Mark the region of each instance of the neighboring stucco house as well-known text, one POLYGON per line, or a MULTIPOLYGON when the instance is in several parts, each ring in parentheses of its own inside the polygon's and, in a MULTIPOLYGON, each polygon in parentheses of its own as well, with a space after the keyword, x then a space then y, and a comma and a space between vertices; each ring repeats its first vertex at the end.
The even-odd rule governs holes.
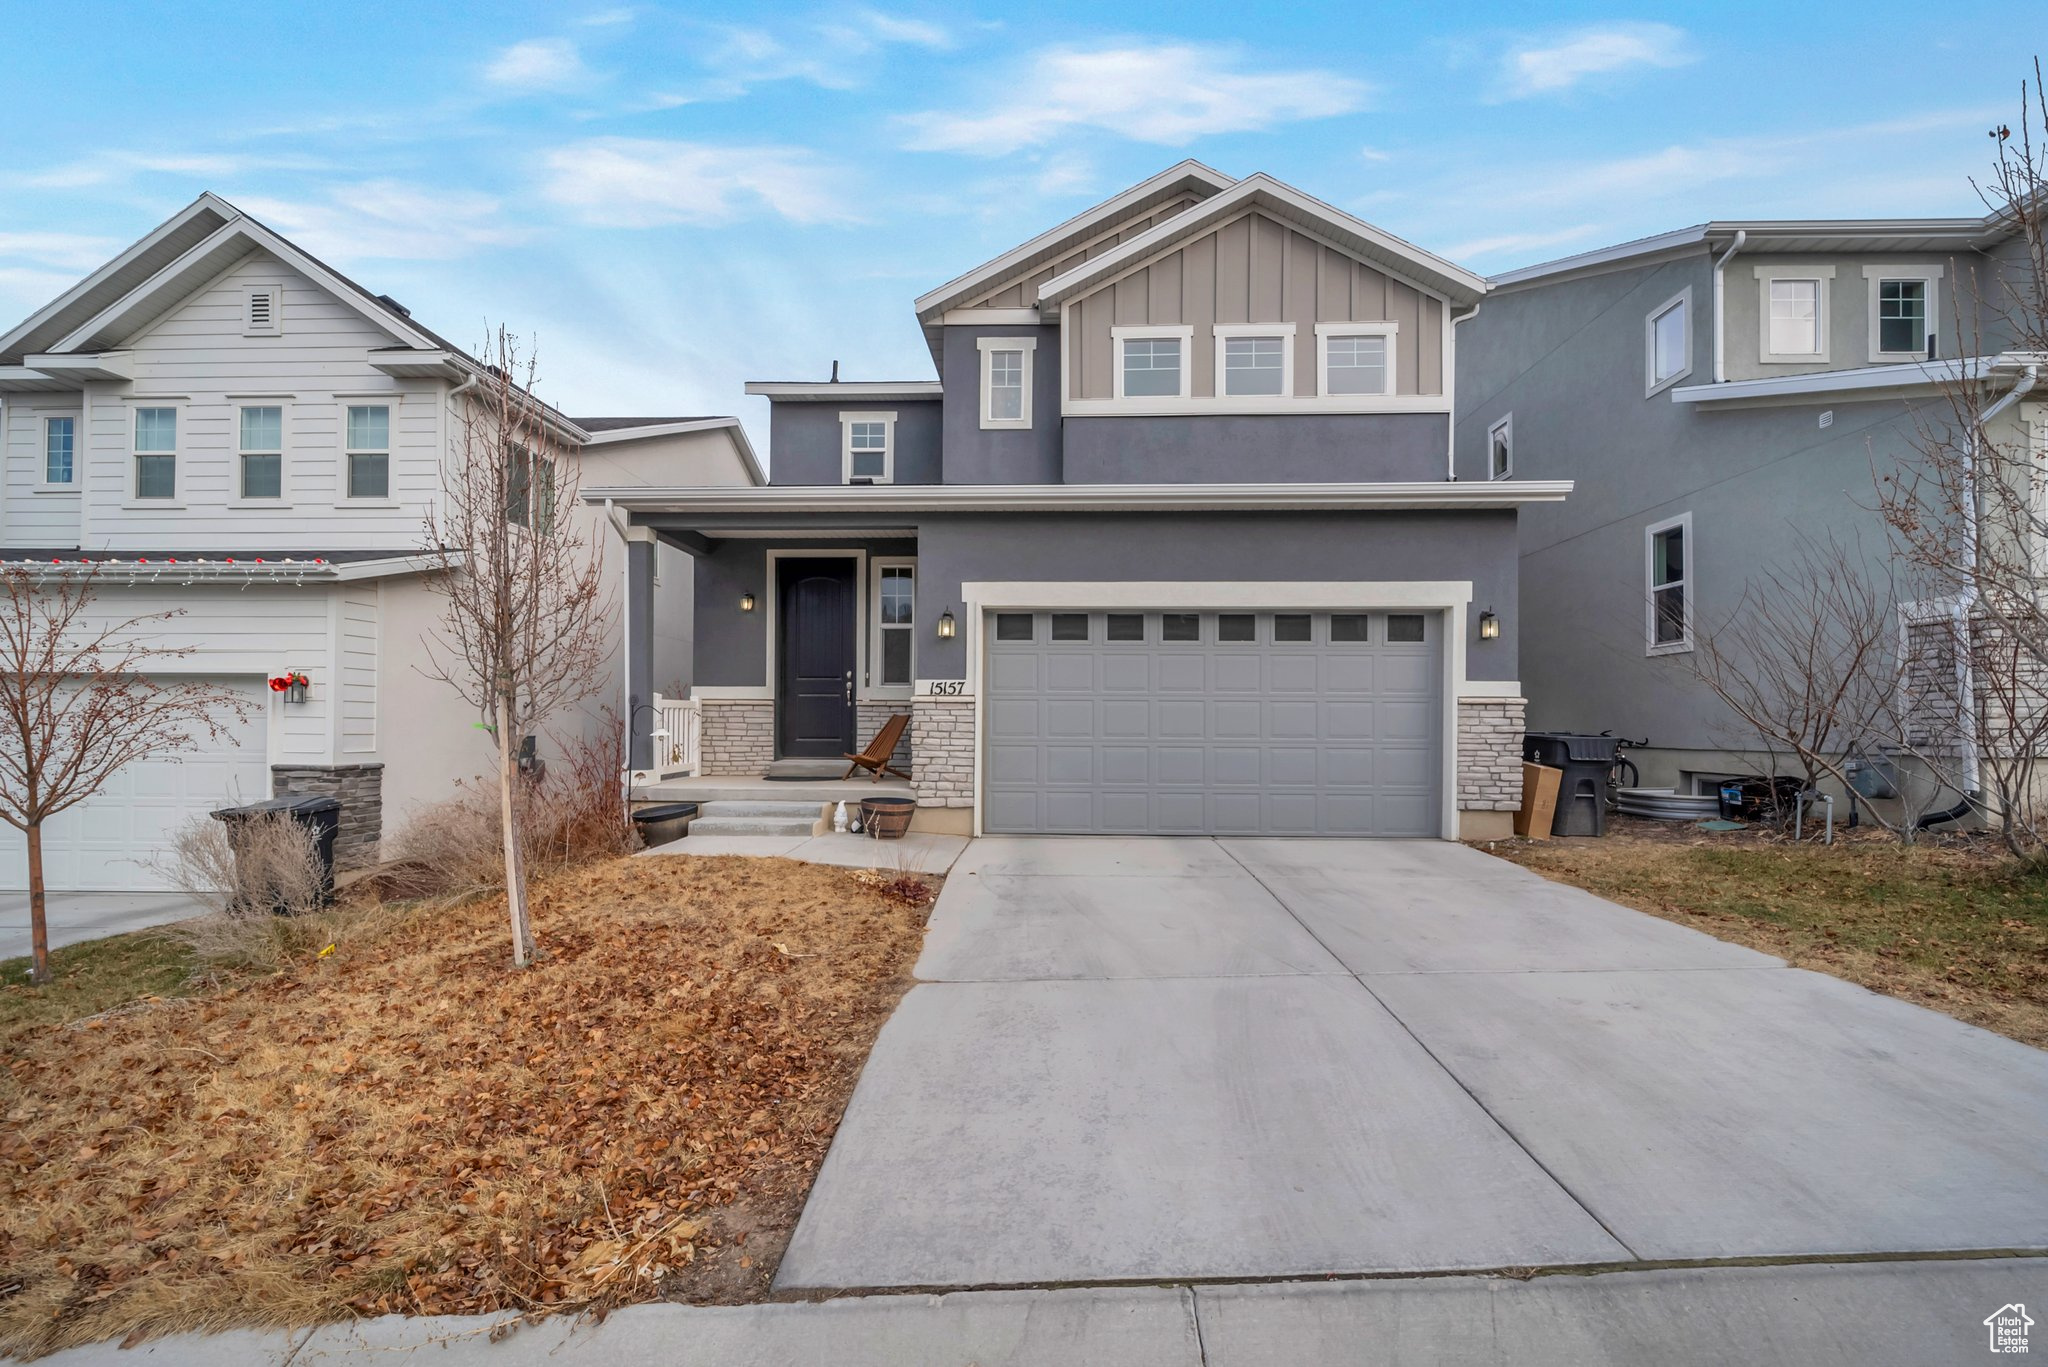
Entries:
MULTIPOLYGON (((1994 402, 2025 387, 2042 357, 2012 353, 2009 323, 1992 301, 2028 267, 2023 242, 2007 220, 1968 218, 1709 223, 1495 276, 1479 316, 1459 330, 1457 473, 1467 481, 1575 480, 1574 498, 1530 509, 1521 526, 1521 669, 1532 729, 1609 730, 1652 743, 1637 755, 1644 782, 1689 792, 1769 764, 1688 668, 1700 635, 1733 612, 1749 583, 1829 536, 1880 564, 1888 546, 1873 479, 1910 454, 1919 410, 1947 416, 1938 383, 1967 373, 1994 402)), ((2048 389, 2007 407, 1990 428, 1993 438, 2047 453, 2048 389)))
MULTIPOLYGON (((1566 497, 1568 481, 1453 479, 1453 386, 1461 324, 1485 290, 1479 277, 1262 174, 1239 181, 1186 161, 925 294, 914 305, 941 378, 895 382, 767 382, 747 386, 771 401, 772 478, 765 488, 612 489, 588 480, 583 496, 627 514, 636 542, 626 606, 632 639, 660 629, 651 549, 676 547, 696 558, 696 686, 707 774, 758 775, 773 761, 856 751, 890 713, 907 712, 919 825, 977 832, 1463 836, 1504 833, 1519 801, 1518 510, 1566 497)), ((634 697, 657 688, 635 662, 634 697)))
MULTIPOLYGON (((215 681, 252 701, 255 714, 197 753, 130 766, 103 795, 55 819, 44 829, 49 886, 75 890, 152 889, 166 880, 150 863, 175 828, 225 804, 322 791, 342 797, 341 862, 363 864, 414 809, 450 796, 456 780, 491 769, 488 744, 454 691, 421 673, 421 643, 438 621, 441 601, 423 586, 417 549, 460 429, 455 391, 478 370, 465 353, 424 328, 396 301, 364 290, 211 193, 199 199, 0 338, 0 558, 55 577, 97 565, 101 611, 124 618, 180 610, 161 637, 193 652, 162 669, 215 681), (293 671, 311 679, 303 703, 269 691, 265 680, 293 671)), ((589 481, 611 485, 758 484, 763 478, 735 418, 577 420, 554 414, 556 434, 589 481)), ((665 613, 686 626, 657 637, 640 667, 671 691, 689 684, 690 561, 673 553, 659 567, 665 613)), ((543 738, 542 755, 567 735, 596 735, 603 707, 624 711, 616 686, 543 738)), ((26 886, 22 841, 0 838, 0 890, 26 886)), ((615 566, 624 562, 600 509, 584 518, 615 566)))

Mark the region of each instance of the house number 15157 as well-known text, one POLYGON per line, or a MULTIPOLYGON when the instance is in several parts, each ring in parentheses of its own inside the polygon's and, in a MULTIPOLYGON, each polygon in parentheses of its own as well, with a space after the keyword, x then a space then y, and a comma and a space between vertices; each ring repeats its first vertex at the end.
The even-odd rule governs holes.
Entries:
POLYGON ((965 680, 929 680, 929 696, 949 696, 964 695, 965 680))

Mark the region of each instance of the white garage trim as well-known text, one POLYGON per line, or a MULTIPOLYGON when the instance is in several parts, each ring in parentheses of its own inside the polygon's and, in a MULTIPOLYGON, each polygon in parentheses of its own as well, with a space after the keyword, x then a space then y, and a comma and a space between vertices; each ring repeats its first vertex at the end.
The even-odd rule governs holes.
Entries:
POLYGON ((1442 611, 1445 615, 1444 695, 1442 701, 1441 838, 1458 838, 1457 779, 1458 698, 1468 694, 1465 647, 1468 609, 1473 597, 1472 581, 966 581, 961 586, 967 635, 967 692, 974 697, 973 834, 983 835, 985 784, 984 631, 988 612, 1000 609, 1048 610, 1065 608, 1182 610, 1219 609, 1402 609, 1442 611))

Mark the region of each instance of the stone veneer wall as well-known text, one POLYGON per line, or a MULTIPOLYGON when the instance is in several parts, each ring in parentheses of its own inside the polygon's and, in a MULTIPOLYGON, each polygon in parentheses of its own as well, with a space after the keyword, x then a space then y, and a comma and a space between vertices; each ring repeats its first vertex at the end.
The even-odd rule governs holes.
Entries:
POLYGON ((341 803, 335 849, 336 870, 348 870, 376 864, 381 836, 381 781, 383 765, 375 762, 339 765, 272 765, 272 784, 274 797, 332 796, 341 803))
POLYGON ((1522 784, 1521 771, 1526 702, 1519 698, 1468 698, 1458 701, 1457 805, 1460 810, 1516 811, 1520 809, 1522 784))
POLYGON ((700 772, 705 775, 760 775, 774 759, 774 705, 771 699, 701 699, 700 772))
MULTIPOLYGON (((909 700, 897 701, 863 701, 857 705, 857 719, 858 735, 855 745, 863 749, 879 731, 888 718, 894 715, 911 713, 913 709, 909 700)), ((898 745, 890 762, 892 766, 910 773, 915 772, 912 762, 914 750, 912 733, 913 728, 906 730, 898 745)))
POLYGON ((917 761, 912 769, 914 794, 921 806, 963 808, 973 806, 975 700, 962 698, 919 698, 913 701, 910 734, 917 761))

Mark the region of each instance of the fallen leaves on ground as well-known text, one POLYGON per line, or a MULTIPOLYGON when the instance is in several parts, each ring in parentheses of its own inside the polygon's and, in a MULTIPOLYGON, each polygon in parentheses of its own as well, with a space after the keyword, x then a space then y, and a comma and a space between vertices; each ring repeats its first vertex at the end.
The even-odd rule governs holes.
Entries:
POLYGON ((925 911, 841 871, 772 860, 626 858, 554 874, 535 883, 534 918, 544 957, 528 972, 511 970, 502 901, 388 918, 302 970, 191 999, 16 1032, 0 1087, 0 1289, 0 1352, 29 1356, 81 1342, 192 1329, 296 1325, 356 1315, 602 1308, 658 1295, 726 1303, 763 1294, 875 1034, 906 986, 925 911))

